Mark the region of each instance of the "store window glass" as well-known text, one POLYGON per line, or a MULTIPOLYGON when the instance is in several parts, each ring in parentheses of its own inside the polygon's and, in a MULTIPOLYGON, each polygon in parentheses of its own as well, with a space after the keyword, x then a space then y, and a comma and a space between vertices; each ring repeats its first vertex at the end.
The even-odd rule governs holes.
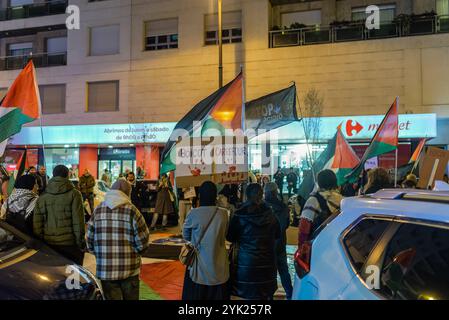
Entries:
POLYGON ((51 174, 54 168, 58 165, 65 165, 70 169, 77 168, 79 164, 79 148, 46 148, 44 153, 45 155, 45 160, 48 174, 51 174))
POLYGON ((449 15, 449 0, 436 0, 436 4, 437 14, 440 15, 449 15))

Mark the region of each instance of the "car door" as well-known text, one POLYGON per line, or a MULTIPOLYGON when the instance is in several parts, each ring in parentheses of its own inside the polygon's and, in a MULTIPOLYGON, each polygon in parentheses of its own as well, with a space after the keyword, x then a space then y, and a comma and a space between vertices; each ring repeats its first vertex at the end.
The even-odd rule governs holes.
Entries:
POLYGON ((374 299, 421 300, 449 299, 449 226, 413 220, 400 220, 396 219, 386 231, 379 243, 371 253, 363 267, 365 271, 369 269, 369 273, 361 273, 354 277, 351 283, 341 296, 346 299, 374 299))

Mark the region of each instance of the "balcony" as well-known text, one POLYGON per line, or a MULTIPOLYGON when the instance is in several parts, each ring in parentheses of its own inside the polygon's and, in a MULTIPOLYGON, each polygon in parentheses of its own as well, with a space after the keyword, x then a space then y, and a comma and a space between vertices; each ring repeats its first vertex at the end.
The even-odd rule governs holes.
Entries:
POLYGON ((42 67, 63 66, 67 64, 67 52, 62 52, 60 53, 44 53, 29 55, 0 57, 0 71, 13 70, 20 69, 24 68, 31 58, 33 59, 34 65, 38 68, 42 67))
POLYGON ((364 22, 343 22, 327 26, 306 27, 297 29, 292 29, 276 30, 270 31, 270 48, 332 43, 378 39, 403 37, 444 33, 449 33, 449 16, 439 16, 410 19, 405 19, 400 16, 395 21, 381 25, 380 29, 371 30, 367 29, 364 22))
POLYGON ((68 0, 54 0, 46 2, 13 7, 9 7, 5 9, 0 9, 0 21, 3 21, 28 18, 45 16, 61 14, 65 14, 68 4, 68 0))

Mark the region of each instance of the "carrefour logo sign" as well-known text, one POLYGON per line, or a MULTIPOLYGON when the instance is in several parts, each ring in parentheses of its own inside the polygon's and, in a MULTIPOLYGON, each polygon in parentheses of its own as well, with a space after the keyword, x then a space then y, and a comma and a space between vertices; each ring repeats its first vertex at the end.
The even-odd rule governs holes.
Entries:
MULTIPOLYGON (((320 136, 327 139, 335 134, 335 129, 339 124, 341 126, 343 134, 349 139, 371 139, 379 127, 383 119, 382 115, 377 115, 375 116, 336 117, 334 118, 322 118, 320 125, 320 136)), ((399 137, 404 139, 425 137, 429 138, 436 137, 436 114, 406 114, 404 115, 399 115, 399 121, 398 125, 399 133, 399 137)))

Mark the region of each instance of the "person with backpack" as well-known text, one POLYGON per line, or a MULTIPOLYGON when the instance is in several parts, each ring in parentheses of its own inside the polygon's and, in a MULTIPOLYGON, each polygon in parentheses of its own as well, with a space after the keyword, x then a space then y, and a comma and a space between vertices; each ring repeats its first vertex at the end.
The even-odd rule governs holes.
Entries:
POLYGON ((36 178, 34 175, 24 175, 17 178, 12 192, 1 208, 0 218, 20 231, 28 235, 33 235, 33 215, 34 209, 38 200, 38 186, 36 178))
POLYGON ((228 228, 228 215, 227 210, 217 207, 216 203, 217 195, 217 187, 212 181, 206 181, 201 186, 199 192, 199 207, 191 210, 184 223, 183 232, 184 239, 192 244, 196 250, 196 254, 192 265, 187 268, 185 275, 182 298, 184 300, 225 300, 229 299, 228 281, 229 277, 229 264, 225 241, 228 228))
POLYGON ((318 173, 317 177, 318 187, 318 191, 312 193, 306 202, 302 211, 299 224, 298 245, 298 252, 294 255, 302 260, 306 260, 306 257, 309 253, 309 247, 310 238, 315 231, 321 226, 323 222, 333 214, 339 212, 340 208, 340 203, 343 198, 338 189, 337 177, 332 170, 327 169, 318 173))

